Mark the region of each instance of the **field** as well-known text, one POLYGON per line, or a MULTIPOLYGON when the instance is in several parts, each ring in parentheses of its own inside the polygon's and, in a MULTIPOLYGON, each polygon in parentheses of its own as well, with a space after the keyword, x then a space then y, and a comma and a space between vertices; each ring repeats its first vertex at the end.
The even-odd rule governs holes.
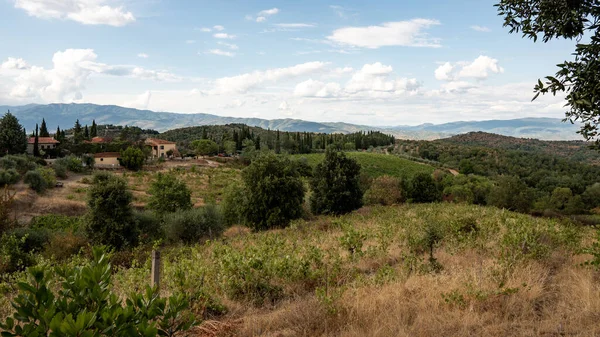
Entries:
MULTIPOLYGON (((376 153, 360 152, 350 152, 346 154, 352 158, 356 159, 362 168, 362 171, 372 178, 375 178, 384 175, 388 175, 398 177, 411 177, 415 174, 421 172, 432 173, 435 169, 430 166, 394 156, 390 155, 384 155, 376 153)), ((293 158, 306 158, 308 164, 314 167, 324 158, 324 154, 304 154, 300 155, 294 155, 293 158)))
MULTIPOLYGON (((591 229, 486 207, 445 204, 423 204, 365 208, 343 217, 318 217, 294 222, 290 228, 253 234, 242 228, 231 228, 222 239, 195 245, 165 248, 163 254, 162 292, 184 291, 193 298, 196 313, 207 320, 194 331, 199 336, 550 336, 589 336, 599 334, 600 295, 597 272, 580 265, 590 257, 579 253, 579 248, 590 243, 591 229), (428 254, 433 247, 433 260, 428 254)), ((150 267, 147 252, 140 251, 130 267, 115 269, 114 290, 121 295, 143 288, 148 283, 150 267)), ((9 312, 8 297, 0 300, 0 317, 9 312)))

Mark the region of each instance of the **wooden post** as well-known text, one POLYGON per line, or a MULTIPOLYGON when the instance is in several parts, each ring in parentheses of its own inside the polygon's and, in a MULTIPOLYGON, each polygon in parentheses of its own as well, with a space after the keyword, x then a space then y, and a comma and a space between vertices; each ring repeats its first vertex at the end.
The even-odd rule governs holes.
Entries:
POLYGON ((151 286, 154 287, 159 288, 160 282, 160 274, 161 264, 160 251, 153 250, 152 253, 152 260, 151 281, 151 286))

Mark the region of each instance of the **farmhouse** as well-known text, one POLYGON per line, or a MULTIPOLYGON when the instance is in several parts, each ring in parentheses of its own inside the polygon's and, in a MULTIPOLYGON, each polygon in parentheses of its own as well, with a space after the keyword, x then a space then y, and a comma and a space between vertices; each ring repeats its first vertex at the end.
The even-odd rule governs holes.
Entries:
MULTIPOLYGON (((55 139, 51 137, 38 137, 38 146, 39 150, 46 150, 55 149, 56 147, 60 142, 55 139)), ((28 139, 27 152, 28 154, 32 154, 34 153, 34 149, 35 137, 29 137, 28 139)))
POLYGON ((155 158, 160 157, 169 157, 169 154, 174 155, 177 153, 176 143, 161 139, 151 138, 147 138, 145 142, 146 145, 151 147, 151 156, 155 158), (169 153, 167 152, 172 151, 169 153))
POLYGON ((119 159, 120 155, 120 153, 116 152, 105 152, 101 153, 98 153, 94 154, 95 164, 98 167, 120 167, 119 159))

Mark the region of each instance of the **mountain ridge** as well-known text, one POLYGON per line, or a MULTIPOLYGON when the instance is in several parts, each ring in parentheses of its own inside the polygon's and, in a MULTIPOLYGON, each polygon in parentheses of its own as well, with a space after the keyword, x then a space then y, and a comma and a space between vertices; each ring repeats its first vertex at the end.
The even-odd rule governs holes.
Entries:
POLYGON ((545 140, 578 140, 582 138, 576 133, 578 126, 564 123, 559 118, 527 118, 504 120, 461 121, 438 124, 426 123, 414 126, 402 125, 386 127, 353 124, 342 122, 318 122, 287 118, 270 120, 258 118, 226 117, 203 113, 186 114, 171 112, 159 112, 129 108, 113 105, 100 105, 88 103, 54 103, 45 105, 39 104, 31 104, 20 106, 0 106, 0 111, 10 111, 17 116, 27 130, 31 130, 45 117, 48 126, 52 131, 58 124, 63 128, 70 128, 77 118, 83 125, 91 123, 94 118, 98 124, 128 125, 160 131, 192 126, 211 125, 220 125, 238 123, 270 129, 278 129, 282 131, 298 131, 330 133, 347 133, 372 130, 392 134, 398 138, 432 140, 469 132, 480 131, 521 138, 533 138, 545 140))

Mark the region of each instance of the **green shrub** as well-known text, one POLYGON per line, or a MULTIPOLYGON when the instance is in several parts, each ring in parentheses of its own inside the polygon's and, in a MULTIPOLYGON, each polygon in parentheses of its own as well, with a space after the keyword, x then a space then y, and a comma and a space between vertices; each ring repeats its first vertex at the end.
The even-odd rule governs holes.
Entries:
POLYGON ((57 181, 55 172, 52 168, 44 167, 40 167, 36 170, 39 171, 45 181, 48 188, 51 188, 55 187, 57 181))
POLYGON ((364 242, 366 239, 366 235, 360 232, 353 227, 349 225, 344 228, 344 234, 339 238, 341 246, 344 248, 353 256, 363 254, 362 249, 364 242))
POLYGON ((0 186, 12 185, 18 183, 21 177, 17 170, 13 168, 8 168, 10 169, 0 169, 0 186))
POLYGON ((66 157, 57 159, 54 163, 54 165, 60 165, 66 167, 68 171, 76 173, 80 173, 84 171, 85 169, 83 165, 82 161, 75 156, 71 155, 66 157))
POLYGON ((88 201, 89 211, 86 218, 86 231, 90 239, 96 242, 108 245, 118 249, 128 246, 134 246, 137 244, 139 231, 133 214, 133 210, 131 204, 133 197, 128 188, 125 180, 110 174, 103 173, 94 175, 92 185, 88 191, 88 201))
POLYGON ((50 236, 48 243, 44 246, 43 256, 49 259, 60 261, 64 261, 79 253, 82 249, 88 245, 88 242, 84 235, 71 232, 57 232, 50 236))
POLYGON ((43 229, 54 231, 68 231, 75 232, 81 229, 81 218, 57 214, 49 214, 45 215, 37 216, 32 218, 29 224, 30 228, 43 229))
POLYGON ((372 205, 376 204, 387 205, 402 203, 405 199, 402 188, 401 181, 397 178, 385 175, 373 180, 370 187, 366 192, 364 196, 365 204, 372 205))
POLYGON ((164 230, 166 238, 171 242, 175 242, 194 243, 203 238, 207 238, 218 237, 224 230, 222 215, 216 205, 208 205, 204 207, 168 214, 164 218, 164 230))
POLYGON ((243 185, 238 183, 236 183, 228 186, 224 191, 223 200, 221 204, 221 208, 225 224, 230 225, 241 225, 245 223, 243 212, 244 206, 248 202, 247 199, 246 191, 243 185))
POLYGON ((22 227, 10 230, 6 235, 11 235, 17 238, 21 243, 22 241, 21 248, 25 253, 36 253, 42 251, 45 245, 49 242, 50 238, 50 234, 48 230, 40 228, 26 228, 22 227))
POLYGON ((326 151, 324 160, 315 167, 313 176, 310 180, 310 184, 312 192, 310 199, 311 209, 314 214, 342 214, 350 212, 361 207, 363 200, 363 192, 360 185, 360 175, 361 167, 355 159, 349 158, 343 152, 339 152, 330 148, 326 151))
POLYGON ((17 164, 16 161, 11 158, 9 157, 11 156, 7 156, 0 158, 0 166, 1 168, 6 170, 13 169, 17 168, 17 164))
POLYGON ((159 214, 174 212, 181 210, 186 210, 192 208, 191 197, 191 192, 185 183, 177 178, 172 174, 168 174, 158 173, 155 180, 152 183, 148 191, 151 196, 148 203, 148 208, 159 214))
POLYGON ((263 230, 275 227, 287 226, 291 220, 301 217, 303 211, 302 207, 305 190, 298 170, 287 157, 281 157, 271 153, 258 156, 242 173, 242 177, 247 198, 241 209, 245 223, 257 230, 263 230))
POLYGON ((41 193, 45 191, 48 187, 47 182, 44 178, 40 171, 36 170, 34 171, 29 171, 25 174, 24 181, 27 185, 28 184, 31 189, 39 193, 41 193))
POLYGON ((133 171, 137 171, 141 169, 145 163, 146 157, 142 150, 136 147, 128 147, 126 150, 121 152, 119 160, 121 165, 126 168, 133 171))
POLYGON ((488 197, 488 204, 499 208, 503 208, 514 211, 523 212, 528 212, 532 205, 534 198, 531 191, 524 182, 521 181, 518 177, 512 176, 501 176, 492 188, 488 197))
POLYGON ((138 211, 134 211, 134 217, 140 232, 140 237, 146 242, 150 242, 156 240, 162 239, 164 237, 164 233, 160 218, 155 215, 154 213, 145 211, 143 212, 138 211))
POLYGON ((409 181, 409 195, 413 202, 422 203, 428 203, 433 202, 440 201, 442 196, 440 189, 433 178, 431 174, 423 172, 419 172, 409 181))
POLYGON ((5 273, 10 273, 22 270, 35 264, 35 260, 33 254, 30 252, 26 252, 23 247, 26 237, 18 238, 14 235, 10 235, 4 234, 0 239, 0 272, 5 273))
POLYGON ((58 164, 55 162, 52 166, 52 167, 54 170, 57 177, 62 179, 66 179, 68 176, 68 168, 63 164, 58 164))
POLYGON ((61 268, 49 271, 44 268, 31 268, 28 272, 28 280, 18 284, 19 292, 12 304, 16 312, 10 317, 5 318, 0 324, 4 336, 175 336, 180 332, 188 330, 194 323, 191 315, 183 314, 188 307, 188 301, 181 295, 172 295, 168 300, 159 296, 158 289, 147 288, 145 294, 132 293, 129 298, 120 298, 111 292, 111 265, 101 249, 93 249, 93 261, 81 267, 61 268), (53 282, 62 286, 58 291, 49 286, 53 282))

